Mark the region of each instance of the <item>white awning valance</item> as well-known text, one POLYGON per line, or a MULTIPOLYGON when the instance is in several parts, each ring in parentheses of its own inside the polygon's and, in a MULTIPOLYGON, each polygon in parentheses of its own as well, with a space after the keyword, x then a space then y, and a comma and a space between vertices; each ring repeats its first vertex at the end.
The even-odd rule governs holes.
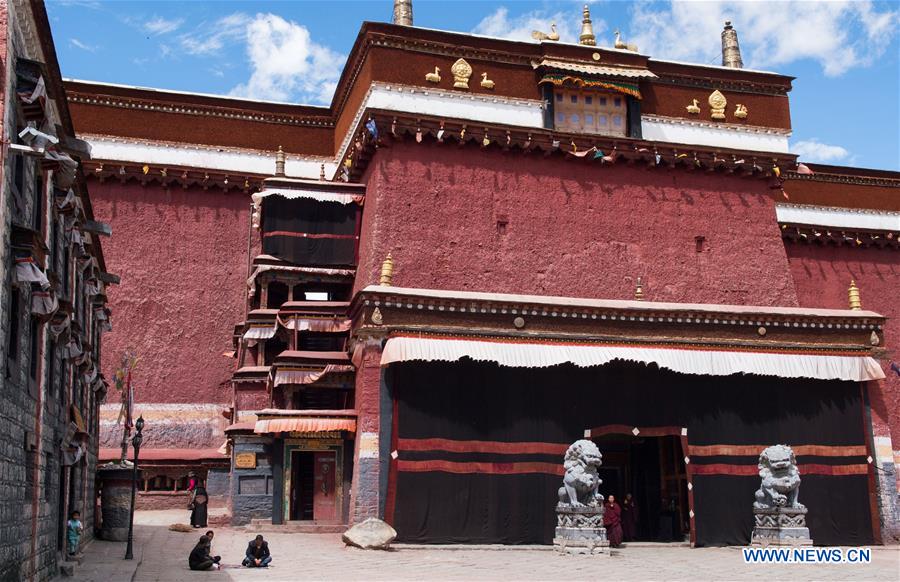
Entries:
POLYGON ((834 379, 856 381, 881 380, 886 376, 877 361, 867 356, 822 355, 668 348, 592 344, 566 345, 554 343, 527 343, 513 341, 491 341, 445 338, 394 337, 387 340, 382 356, 381 365, 409 361, 456 361, 466 357, 479 361, 491 361, 503 366, 538 368, 570 363, 579 367, 599 366, 618 360, 655 364, 662 368, 685 374, 724 376, 735 374, 750 374, 792 378, 834 379))
POLYGON ((277 325, 274 324, 270 325, 263 325, 265 326, 252 325, 245 331, 242 337, 243 341, 257 341, 270 339, 276 335, 277 329, 277 325))
POLYGON ((350 204, 354 203, 361 204, 363 200, 363 196, 356 196, 347 194, 323 192, 318 190, 308 189, 266 188, 257 193, 254 193, 251 197, 256 206, 266 197, 275 195, 290 199, 304 198, 316 200, 322 202, 333 202, 341 204, 350 204))

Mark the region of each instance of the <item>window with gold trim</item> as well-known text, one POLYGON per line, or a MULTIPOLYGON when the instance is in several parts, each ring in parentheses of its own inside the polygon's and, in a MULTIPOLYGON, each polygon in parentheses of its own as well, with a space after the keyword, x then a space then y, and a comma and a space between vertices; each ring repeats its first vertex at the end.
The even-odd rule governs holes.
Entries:
POLYGON ((554 128, 560 131, 606 135, 627 136, 627 100, 623 94, 563 88, 555 88, 554 93, 554 128))

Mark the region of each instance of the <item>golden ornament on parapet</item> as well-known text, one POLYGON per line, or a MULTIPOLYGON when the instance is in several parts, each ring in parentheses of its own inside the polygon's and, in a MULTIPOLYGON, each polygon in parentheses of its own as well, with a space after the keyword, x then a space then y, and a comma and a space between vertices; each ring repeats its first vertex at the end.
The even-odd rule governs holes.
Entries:
POLYGON ((691 105, 686 106, 686 109, 688 113, 693 114, 699 114, 701 110, 698 104, 698 100, 697 99, 693 99, 691 105))
POLYGON ((437 67, 435 67, 434 72, 426 73, 425 80, 432 83, 441 83, 440 69, 437 67))
POLYGON ((489 79, 485 71, 482 75, 482 79, 480 83, 481 87, 488 89, 494 89, 495 85, 494 81, 489 79))
POLYGON ((451 69, 454 79, 453 87, 457 89, 469 89, 468 81, 473 72, 472 68, 464 59, 460 58, 452 65, 451 69))
POLYGON ((532 33, 532 38, 539 41, 557 41, 561 38, 557 30, 555 22, 551 23, 551 33, 545 33, 541 31, 535 30, 532 33))
POLYGON ((725 109, 727 105, 727 100, 723 94, 719 90, 715 90, 708 98, 708 102, 711 108, 711 115, 712 119, 723 120, 725 119, 725 109))
POLYGON ((734 116, 739 119, 746 119, 748 115, 748 111, 746 106, 741 104, 737 104, 734 112, 734 116))

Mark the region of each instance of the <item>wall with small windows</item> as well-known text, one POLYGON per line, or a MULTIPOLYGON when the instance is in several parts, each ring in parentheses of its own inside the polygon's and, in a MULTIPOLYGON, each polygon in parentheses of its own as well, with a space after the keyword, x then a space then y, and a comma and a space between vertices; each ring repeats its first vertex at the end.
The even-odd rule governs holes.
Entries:
MULTIPOLYGON (((64 125, 57 99, 65 97, 58 93, 27 102, 20 97, 24 87, 33 95, 36 79, 60 79, 56 63, 46 63, 39 36, 49 33, 35 13, 44 7, 21 0, 0 1, 0 61, 4 62, 0 108, 2 139, 17 147, 3 147, 0 158, 0 357, 3 368, 0 374, 0 454, 0 580, 46 580, 58 574, 58 557, 65 544, 64 528, 69 512, 78 510, 85 525, 84 542, 93 536, 98 407, 100 398, 84 378, 91 362, 100 362, 100 332, 94 317, 94 295, 89 295, 78 273, 91 264, 90 253, 77 262, 71 228, 67 228, 53 188, 62 184, 63 171, 46 158, 43 150, 30 148, 18 133, 27 127, 60 138, 64 125), (75 335, 83 339, 84 356, 79 363, 65 351, 66 342, 75 335), (81 305, 81 320, 71 326, 64 303, 81 305), (27 273, 16 265, 32 265, 27 273)), ((79 220, 92 219, 89 212, 79 220)))

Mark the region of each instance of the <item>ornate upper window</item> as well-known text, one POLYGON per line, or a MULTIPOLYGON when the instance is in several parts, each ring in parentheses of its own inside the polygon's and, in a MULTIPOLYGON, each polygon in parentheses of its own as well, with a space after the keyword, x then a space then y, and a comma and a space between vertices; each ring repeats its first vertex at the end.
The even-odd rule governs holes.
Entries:
POLYGON ((627 136, 627 106, 626 97, 619 93, 611 93, 562 87, 555 87, 554 92, 554 128, 560 131, 623 136, 627 136))

